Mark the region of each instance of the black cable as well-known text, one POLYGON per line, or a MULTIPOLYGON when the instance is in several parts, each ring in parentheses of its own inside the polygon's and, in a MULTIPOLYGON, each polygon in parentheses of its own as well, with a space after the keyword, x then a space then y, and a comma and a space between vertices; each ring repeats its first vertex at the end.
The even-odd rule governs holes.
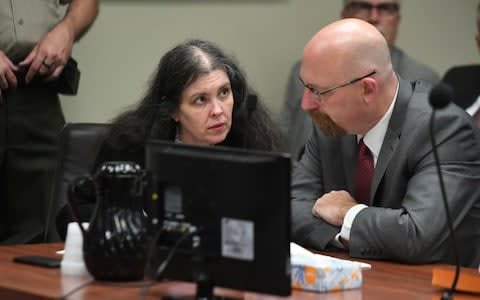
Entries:
POLYGON ((438 154, 436 143, 434 135, 434 126, 435 114, 436 110, 434 109, 431 115, 430 124, 430 135, 436 168, 439 179, 440 186, 447 218, 447 224, 450 232, 450 236, 454 254, 456 268, 453 282, 451 288, 443 293, 441 298, 442 300, 453 299, 453 295, 455 291, 459 276, 460 269, 458 252, 456 240, 454 233, 453 223, 451 217, 443 180, 438 154))
POLYGON ((148 248, 144 270, 144 275, 143 277, 144 281, 153 280, 150 278, 148 278, 150 273, 150 269, 152 262, 157 243, 159 238, 164 232, 164 230, 160 228, 158 228, 155 232, 154 236, 152 237, 151 242, 148 248))
POLYGON ((140 299, 143 300, 147 294, 150 287, 155 283, 157 279, 161 277, 166 268, 171 261, 178 248, 182 242, 191 236, 199 232, 194 227, 190 227, 190 230, 185 231, 178 239, 175 244, 170 250, 166 258, 162 262, 157 269, 155 273, 151 279, 147 279, 150 271, 150 266, 152 262, 158 239, 165 231, 162 228, 157 231, 152 239, 148 252, 146 264, 144 270, 144 281, 149 283, 141 288, 140 295, 140 299))
POLYGON ((159 266, 157 269, 156 273, 154 275, 153 279, 156 280, 162 276, 166 268, 172 259, 176 251, 182 242, 191 236, 198 233, 195 229, 194 231, 189 231, 183 234, 177 241, 170 251, 167 256, 159 266))

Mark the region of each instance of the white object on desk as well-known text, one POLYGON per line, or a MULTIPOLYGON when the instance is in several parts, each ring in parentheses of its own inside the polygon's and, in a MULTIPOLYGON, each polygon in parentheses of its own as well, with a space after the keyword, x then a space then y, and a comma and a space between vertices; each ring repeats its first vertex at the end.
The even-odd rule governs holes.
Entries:
POLYGON ((303 261, 306 260, 310 262, 314 265, 321 264, 325 262, 336 261, 340 262, 347 263, 357 264, 362 270, 366 270, 371 269, 371 265, 367 263, 349 260, 341 259, 325 255, 319 254, 314 253, 304 248, 297 244, 292 242, 290 246, 291 257, 296 259, 301 257, 303 261))
POLYGON ((296 289, 320 292, 334 291, 350 289, 360 288, 363 282, 362 269, 368 269, 372 267, 368 264, 353 261, 335 258, 327 255, 316 254, 294 243, 290 243, 291 261, 292 288, 296 289))
MULTIPOLYGON (((72 222, 68 224, 65 246, 64 255, 61 264, 61 270, 62 274, 71 275, 87 275, 89 274, 86 268, 83 257, 83 237, 78 224, 76 222, 72 222)), ((88 223, 82 223, 82 225, 86 230, 88 227, 88 223)))

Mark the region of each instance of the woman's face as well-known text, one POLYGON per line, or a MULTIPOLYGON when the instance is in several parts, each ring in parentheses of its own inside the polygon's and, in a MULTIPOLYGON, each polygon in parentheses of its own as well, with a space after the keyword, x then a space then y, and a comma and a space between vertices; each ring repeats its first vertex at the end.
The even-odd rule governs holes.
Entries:
POLYGON ((179 109, 172 117, 175 121, 179 123, 179 134, 181 139, 184 143, 200 145, 211 145, 221 143, 226 137, 231 128, 232 118, 232 113, 234 101, 229 78, 224 70, 218 69, 200 76, 181 93, 179 109))

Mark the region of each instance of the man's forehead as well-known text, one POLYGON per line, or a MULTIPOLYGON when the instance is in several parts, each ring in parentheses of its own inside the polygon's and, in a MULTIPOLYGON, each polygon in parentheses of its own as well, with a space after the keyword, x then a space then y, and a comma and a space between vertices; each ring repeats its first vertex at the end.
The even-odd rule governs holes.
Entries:
POLYGON ((321 56, 320 57, 306 56, 308 57, 303 57, 300 69, 298 74, 303 83, 313 86, 317 88, 323 88, 323 82, 322 78, 326 76, 326 74, 333 77, 336 70, 332 66, 330 63, 321 56))

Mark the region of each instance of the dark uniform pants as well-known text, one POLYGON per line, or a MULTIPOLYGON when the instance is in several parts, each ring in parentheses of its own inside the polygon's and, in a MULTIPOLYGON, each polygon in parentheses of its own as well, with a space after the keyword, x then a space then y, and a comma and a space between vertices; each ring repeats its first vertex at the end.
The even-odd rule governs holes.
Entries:
POLYGON ((33 86, 3 93, 3 100, 0 106, 0 243, 9 244, 36 242, 42 241, 52 189, 53 178, 59 151, 59 136, 65 122, 58 95, 53 89, 43 86, 33 86))

